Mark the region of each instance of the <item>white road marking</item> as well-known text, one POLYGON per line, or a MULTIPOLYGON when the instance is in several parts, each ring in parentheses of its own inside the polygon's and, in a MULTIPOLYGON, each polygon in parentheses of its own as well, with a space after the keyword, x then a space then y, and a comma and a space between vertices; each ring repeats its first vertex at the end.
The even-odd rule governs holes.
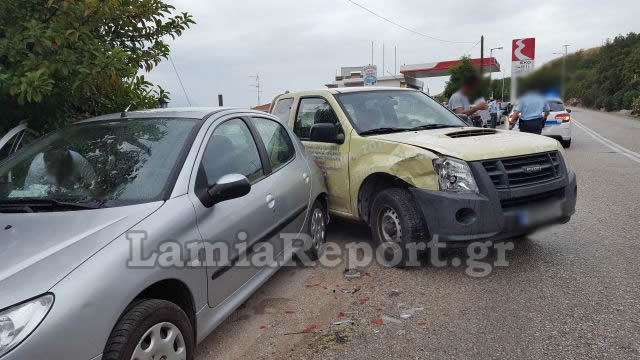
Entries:
POLYGON ((640 154, 632 151, 604 137, 574 119, 573 121, 576 126, 601 143, 616 152, 640 164, 640 154))

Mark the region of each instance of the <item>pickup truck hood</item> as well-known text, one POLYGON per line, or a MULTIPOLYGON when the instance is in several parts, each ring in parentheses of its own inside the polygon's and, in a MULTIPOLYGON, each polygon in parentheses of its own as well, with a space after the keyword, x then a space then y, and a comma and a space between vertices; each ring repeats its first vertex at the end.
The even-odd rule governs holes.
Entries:
MULTIPOLYGON (((105 246, 159 208, 164 202, 149 203, 122 207, 64 212, 0 214, 0 309, 10 306, 46 292, 78 266, 105 246)), ((122 263, 125 267, 125 258, 122 263)))
POLYGON ((451 128, 431 130, 404 132, 372 136, 370 138, 417 146, 434 152, 468 161, 473 161, 507 157, 542 152, 558 150, 558 145, 556 140, 542 136, 523 133, 516 131, 498 130, 466 127, 468 128, 451 128))

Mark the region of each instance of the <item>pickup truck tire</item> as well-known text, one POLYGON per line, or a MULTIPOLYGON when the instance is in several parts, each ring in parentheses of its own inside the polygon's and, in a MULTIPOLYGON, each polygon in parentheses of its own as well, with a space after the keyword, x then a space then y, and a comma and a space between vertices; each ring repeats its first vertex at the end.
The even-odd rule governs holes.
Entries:
POLYGON ((562 140, 561 142, 561 146, 562 144, 563 148, 570 148, 571 144, 571 139, 567 140, 562 140))
POLYGON ((105 347, 102 360, 129 360, 133 358, 151 358, 153 354, 156 359, 179 359, 192 360, 195 346, 194 334, 191 323, 185 312, 180 307, 169 301, 154 299, 149 299, 136 302, 129 306, 112 331, 105 347))
POLYGON ((377 245, 387 246, 391 245, 394 248, 378 249, 383 255, 378 257, 386 266, 399 267, 406 267, 418 259, 410 253, 415 251, 417 256, 423 251, 415 246, 421 243, 426 243, 428 231, 421 211, 412 195, 408 190, 400 188, 390 188, 380 192, 373 201, 371 210, 370 225, 373 237, 377 245))

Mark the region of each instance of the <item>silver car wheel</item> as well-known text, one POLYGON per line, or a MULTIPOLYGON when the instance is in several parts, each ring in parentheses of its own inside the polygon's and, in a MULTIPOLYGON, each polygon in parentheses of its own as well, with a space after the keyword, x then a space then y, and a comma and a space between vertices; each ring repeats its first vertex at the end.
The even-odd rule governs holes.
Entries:
POLYGON ((146 332, 138 343, 130 360, 182 360, 186 359, 186 348, 183 336, 178 327, 171 323, 165 322, 154 325, 146 332))
POLYGON ((321 208, 315 208, 312 214, 311 223, 311 234, 313 241, 313 247, 318 250, 321 248, 325 241, 326 233, 326 223, 324 213, 321 208))
POLYGON ((383 237, 386 242, 394 242, 398 243, 401 242, 402 236, 402 228, 399 216, 395 210, 387 207, 384 210, 381 215, 380 228, 381 233, 383 237))

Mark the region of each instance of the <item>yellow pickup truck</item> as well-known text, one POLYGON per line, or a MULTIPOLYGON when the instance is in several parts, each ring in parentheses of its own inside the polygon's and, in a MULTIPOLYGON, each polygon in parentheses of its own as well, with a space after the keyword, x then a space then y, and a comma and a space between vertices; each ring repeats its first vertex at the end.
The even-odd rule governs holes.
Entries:
POLYGON ((577 186, 575 174, 569 170, 563 158, 561 145, 555 140, 541 136, 501 130, 469 127, 453 113, 422 92, 409 89, 373 87, 358 87, 288 93, 277 96, 272 103, 272 112, 293 130, 325 174, 329 192, 329 210, 332 215, 365 222, 369 225, 376 241, 402 244, 428 241, 435 235, 449 245, 462 245, 476 240, 509 238, 528 234, 545 225, 568 222, 575 210, 577 186))

